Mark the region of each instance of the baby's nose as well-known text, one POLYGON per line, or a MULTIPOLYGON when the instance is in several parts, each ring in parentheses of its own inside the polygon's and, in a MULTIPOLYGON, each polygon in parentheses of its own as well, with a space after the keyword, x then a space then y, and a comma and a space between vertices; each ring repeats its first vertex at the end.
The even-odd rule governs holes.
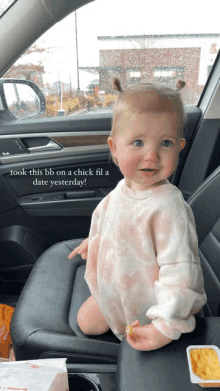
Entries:
POLYGON ((147 160, 159 161, 158 160, 158 153, 156 149, 151 148, 149 149, 148 149, 144 151, 144 155, 143 158, 147 160))

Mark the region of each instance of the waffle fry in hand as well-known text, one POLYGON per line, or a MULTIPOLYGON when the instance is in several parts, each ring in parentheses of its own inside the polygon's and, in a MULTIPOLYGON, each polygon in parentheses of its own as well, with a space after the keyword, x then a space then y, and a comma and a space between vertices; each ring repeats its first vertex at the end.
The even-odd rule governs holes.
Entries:
POLYGON ((135 335, 133 334, 133 330, 132 325, 131 327, 130 325, 126 327, 126 333, 130 335, 131 336, 135 335))

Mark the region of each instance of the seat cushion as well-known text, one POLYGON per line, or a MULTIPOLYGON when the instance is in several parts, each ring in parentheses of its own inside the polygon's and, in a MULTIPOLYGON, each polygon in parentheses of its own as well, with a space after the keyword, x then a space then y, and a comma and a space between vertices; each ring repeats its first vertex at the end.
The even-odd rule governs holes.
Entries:
POLYGON ((86 336, 80 329, 77 323, 77 314, 79 309, 83 303, 91 294, 84 277, 86 261, 82 259, 80 255, 76 255, 73 259, 69 260, 68 256, 72 250, 78 246, 85 239, 76 239, 55 244, 43 253, 37 261, 32 270, 21 293, 14 312, 11 323, 11 335, 15 350, 17 360, 48 358, 67 357, 67 363, 100 363, 105 364, 117 362, 117 356, 119 347, 121 342, 111 331, 99 336, 86 336))
MULTIPOLYGON (((73 290, 70 308, 69 315, 69 324, 74 332, 78 337, 83 338, 88 337, 81 330, 78 325, 77 320, 77 315, 79 310, 82 305, 88 298, 91 294, 88 286, 84 278, 86 265, 85 264, 77 267, 75 281, 73 285, 73 290)), ((102 335, 98 336, 89 336, 89 337, 100 340, 119 343, 122 342, 110 331, 102 335)))

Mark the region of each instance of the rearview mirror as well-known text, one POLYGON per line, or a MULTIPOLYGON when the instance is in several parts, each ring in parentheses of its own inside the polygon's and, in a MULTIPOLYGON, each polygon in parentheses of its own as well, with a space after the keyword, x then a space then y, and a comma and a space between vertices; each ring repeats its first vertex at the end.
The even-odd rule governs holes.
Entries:
POLYGON ((39 88, 34 82, 28 80, 12 79, 0 79, 0 121, 8 121, 23 120, 29 118, 34 118, 42 116, 45 112, 45 108, 46 104, 44 95, 39 88))

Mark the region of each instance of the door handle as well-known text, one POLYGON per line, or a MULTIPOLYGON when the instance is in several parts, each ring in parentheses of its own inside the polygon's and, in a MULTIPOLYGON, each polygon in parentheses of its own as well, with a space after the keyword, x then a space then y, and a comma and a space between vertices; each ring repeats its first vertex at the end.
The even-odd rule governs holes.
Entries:
POLYGON ((28 147, 28 150, 31 152, 40 152, 49 151, 58 150, 62 148, 58 145, 58 144, 51 140, 50 140, 48 144, 42 146, 32 147, 28 147))

